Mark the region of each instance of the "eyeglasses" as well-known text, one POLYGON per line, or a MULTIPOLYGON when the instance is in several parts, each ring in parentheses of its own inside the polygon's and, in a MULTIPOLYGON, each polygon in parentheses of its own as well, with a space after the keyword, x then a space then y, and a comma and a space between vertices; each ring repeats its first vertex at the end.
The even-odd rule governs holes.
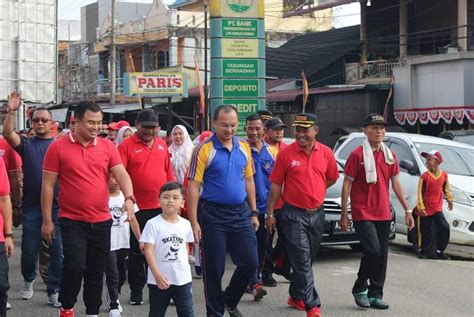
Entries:
POLYGON ((46 118, 42 118, 36 117, 38 118, 33 118, 32 121, 34 123, 39 123, 40 121, 45 124, 46 123, 53 120, 46 118))

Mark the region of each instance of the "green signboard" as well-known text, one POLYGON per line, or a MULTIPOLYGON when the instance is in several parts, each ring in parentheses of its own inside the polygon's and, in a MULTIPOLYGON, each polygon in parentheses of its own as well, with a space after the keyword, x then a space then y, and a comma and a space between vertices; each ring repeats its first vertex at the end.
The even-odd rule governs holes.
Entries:
POLYGON ((248 79, 223 79, 223 97, 258 97, 258 80, 248 79))
POLYGON ((223 73, 222 73, 224 77, 257 77, 259 72, 258 71, 258 60, 254 59, 225 59, 221 62, 223 62, 223 73))
POLYGON ((222 18, 222 36, 230 38, 257 38, 257 28, 258 28, 256 19, 236 19, 222 18))
POLYGON ((237 133, 238 136, 247 136, 243 129, 246 123, 246 117, 249 115, 254 113, 259 110, 258 105, 258 101, 255 99, 223 99, 223 103, 227 105, 231 105, 235 106, 239 113, 238 120, 239 123, 237 133))

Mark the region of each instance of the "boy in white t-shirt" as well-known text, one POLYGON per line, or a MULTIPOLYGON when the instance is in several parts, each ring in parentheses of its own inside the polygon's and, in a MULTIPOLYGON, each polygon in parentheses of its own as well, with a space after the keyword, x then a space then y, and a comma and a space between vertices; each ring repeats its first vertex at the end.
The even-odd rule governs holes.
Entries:
POLYGON ((194 242, 193 232, 189 221, 179 216, 180 209, 184 207, 184 190, 182 185, 176 182, 168 182, 161 187, 159 201, 163 213, 148 221, 143 231, 140 242, 145 243, 144 251, 148 266, 148 280, 150 308, 149 317, 164 317, 171 298, 176 306, 177 315, 181 317, 194 317, 192 297, 192 279, 188 257, 188 243, 194 242))
MULTIPOLYGON (((140 227, 135 217, 128 222, 128 215, 124 213, 122 208, 126 199, 120 189, 119 184, 112 174, 109 175, 109 210, 111 214, 113 223, 111 229, 111 251, 106 266, 106 271, 107 297, 109 312, 109 317, 119 317, 122 310, 118 299, 121 288, 126 279, 126 260, 130 246, 130 226, 138 241, 140 238, 140 227)), ((135 212, 138 211, 138 206, 135 204, 135 212)))

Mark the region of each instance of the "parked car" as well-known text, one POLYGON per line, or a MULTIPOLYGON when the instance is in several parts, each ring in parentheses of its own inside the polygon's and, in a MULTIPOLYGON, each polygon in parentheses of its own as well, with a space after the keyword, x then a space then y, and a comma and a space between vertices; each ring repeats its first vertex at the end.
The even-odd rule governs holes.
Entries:
MULTIPOLYGON (((342 231, 338 222, 341 214, 341 198, 343 178, 343 164, 338 161, 338 165, 340 176, 336 183, 327 190, 326 196, 323 204, 325 212, 325 221, 323 237, 321 244, 322 246, 341 245, 348 245, 355 250, 360 250, 360 242, 357 237, 351 220, 349 231, 345 232, 342 231)), ((395 215, 392 208, 392 218, 390 238, 391 240, 395 238, 395 215)), ((350 203, 347 210, 350 214, 350 203)))
MULTIPOLYGON (((450 226, 450 242, 474 246, 474 147, 469 145, 436 137, 405 133, 387 133, 384 142, 398 157, 401 172, 400 180, 404 190, 408 204, 412 207, 416 207, 419 177, 426 169, 424 160, 421 156, 421 152, 428 151, 435 149, 441 152, 445 159, 440 168, 448 173, 454 200, 452 211, 448 211, 446 201, 444 205, 445 216, 450 226)), ((345 162, 350 154, 357 146, 361 145, 365 137, 363 133, 352 133, 342 145, 336 151, 335 155, 338 160, 345 162)), ((407 234, 407 228, 404 218, 404 210, 391 189, 391 201, 396 217, 396 231, 403 234, 407 234)))
POLYGON ((446 131, 439 134, 439 137, 459 142, 468 144, 474 146, 474 130, 453 130, 449 131, 446 131))

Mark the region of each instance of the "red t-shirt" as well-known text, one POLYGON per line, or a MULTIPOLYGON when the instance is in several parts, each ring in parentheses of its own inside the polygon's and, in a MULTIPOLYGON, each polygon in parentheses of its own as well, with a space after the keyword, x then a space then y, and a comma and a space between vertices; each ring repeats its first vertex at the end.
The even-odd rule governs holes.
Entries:
MULTIPOLYGON (((280 197, 275 205, 274 209, 277 210, 281 210, 283 207, 284 203, 282 198, 280 197)), ((275 147, 280 151, 287 147, 288 145, 282 141, 277 145, 279 146, 269 145, 275 147)))
POLYGON ((85 147, 79 142, 75 138, 74 134, 72 133, 66 137, 56 140, 49 146, 45 155, 43 166, 43 170, 47 172, 58 174, 59 188, 59 207, 60 205, 59 217, 90 223, 102 222, 111 218, 108 205, 109 197, 108 187, 109 173, 110 169, 117 165, 121 164, 120 157, 116 148, 112 142, 108 140, 100 138, 96 138, 90 144, 85 147))
POLYGON ((284 184, 283 191, 283 199, 286 203, 301 208, 310 209, 322 207, 326 193, 326 181, 335 181, 339 176, 337 165, 333 152, 325 145, 316 142, 311 155, 306 154, 296 141, 279 152, 272 172, 269 179, 273 183, 281 185, 284 184))
POLYGON ((452 201, 452 195, 449 186, 448 176, 445 171, 441 171, 437 177, 428 171, 421 175, 418 188, 418 209, 425 209, 427 216, 435 215, 434 214, 443 210, 443 193, 445 194, 448 201, 452 201))
POLYGON ((170 156, 166 143, 156 137, 151 148, 150 148, 135 134, 119 145, 119 151, 122 161, 130 176, 132 181, 137 204, 140 210, 153 209, 159 208, 159 193, 161 186, 167 182, 175 180, 170 160, 170 156))
MULTIPOLYGON (((2 159, 1 161, 0 159, 0 196, 4 196, 9 195, 10 191, 10 188, 8 176, 6 171, 5 164, 2 159)), ((4 223, 3 214, 3 210, 0 210, 0 242, 4 242, 5 240, 3 231, 4 223)))
POLYGON ((5 139, 1 138, 0 139, 0 156, 3 157, 5 165, 7 171, 13 171, 21 169, 22 164, 22 160, 20 156, 8 143, 5 139))
POLYGON ((366 177, 363 158, 363 153, 362 146, 358 146, 348 157, 344 170, 345 176, 352 180, 352 184, 350 192, 351 217, 355 221, 367 220, 374 221, 391 220, 389 197, 389 187, 390 179, 399 174, 398 160, 393 152, 395 163, 390 165, 385 162, 385 158, 382 151, 374 151, 374 159, 376 167, 377 178, 377 182, 369 184, 366 181, 366 177))

